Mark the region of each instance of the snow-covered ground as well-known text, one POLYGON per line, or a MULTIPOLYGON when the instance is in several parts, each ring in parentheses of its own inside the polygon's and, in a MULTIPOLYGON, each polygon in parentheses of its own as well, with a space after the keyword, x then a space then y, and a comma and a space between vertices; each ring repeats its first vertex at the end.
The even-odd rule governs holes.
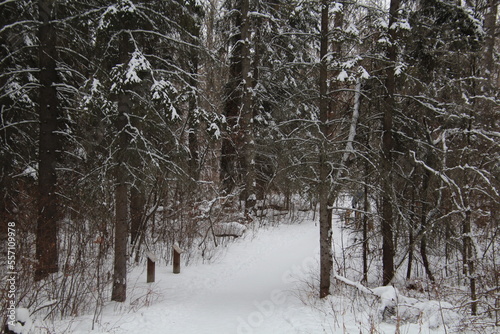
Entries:
MULTIPOLYGON (((395 333, 398 326, 400 333, 446 333, 443 327, 429 328, 436 324, 423 316, 413 323, 386 322, 377 318, 380 302, 374 296, 367 296, 356 289, 339 282, 332 297, 321 300, 317 300, 315 284, 319 263, 318 228, 311 218, 300 223, 282 224, 277 227, 263 228, 254 233, 250 232, 228 244, 217 259, 209 263, 183 266, 180 274, 172 274, 172 267, 156 267, 156 283, 146 283, 146 274, 144 268, 136 268, 130 273, 128 299, 126 303, 108 302, 92 329, 94 315, 81 316, 57 322, 54 329, 56 333, 116 333, 235 334, 258 333, 264 334, 309 333, 395 333)), ((35 320, 33 325, 42 333, 43 322, 35 320)), ((341 234, 335 231, 337 245, 341 234)))

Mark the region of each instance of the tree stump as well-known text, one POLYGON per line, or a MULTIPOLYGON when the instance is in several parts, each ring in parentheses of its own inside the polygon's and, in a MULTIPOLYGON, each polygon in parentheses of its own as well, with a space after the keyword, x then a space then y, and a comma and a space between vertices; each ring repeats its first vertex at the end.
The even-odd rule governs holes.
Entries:
POLYGON ((155 263, 157 259, 155 255, 149 252, 146 253, 147 257, 147 283, 150 283, 155 282, 155 263))
POLYGON ((174 244, 173 249, 173 273, 175 274, 179 274, 180 272, 180 256, 183 251, 182 251, 178 245, 174 244))

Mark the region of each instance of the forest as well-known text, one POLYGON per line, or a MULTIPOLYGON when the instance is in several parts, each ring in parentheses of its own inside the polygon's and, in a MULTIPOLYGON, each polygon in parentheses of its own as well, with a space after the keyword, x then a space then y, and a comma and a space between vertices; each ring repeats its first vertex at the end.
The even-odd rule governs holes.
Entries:
POLYGON ((320 254, 316 299, 331 296, 336 274, 343 271, 332 254, 332 217, 339 212, 357 238, 352 247, 361 254, 361 269, 348 278, 368 286, 391 285, 437 291, 446 286, 460 296, 459 312, 481 323, 500 326, 500 104, 498 0, 101 0, 0 0, 0 257, 2 328, 7 327, 9 305, 22 306, 50 320, 98 312, 109 300, 120 303, 127 301, 127 275, 135 266, 144 266, 148 252, 155 253, 159 264, 171 265, 173 245, 183 248, 183 264, 209 259, 234 231, 220 232, 220 227, 236 223, 253 228, 281 221, 299 212, 313 212, 319 226, 318 243, 320 254), (15 272, 15 294, 9 293, 7 277, 15 272))

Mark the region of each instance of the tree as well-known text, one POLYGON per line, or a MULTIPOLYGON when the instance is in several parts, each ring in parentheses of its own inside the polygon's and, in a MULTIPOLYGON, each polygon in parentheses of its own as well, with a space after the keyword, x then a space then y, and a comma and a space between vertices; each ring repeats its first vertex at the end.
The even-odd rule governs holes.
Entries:
POLYGON ((330 294, 331 275, 333 267, 333 259, 331 250, 332 246, 332 210, 329 206, 329 193, 330 187, 329 176, 331 172, 328 161, 326 142, 329 136, 328 126, 329 116, 327 90, 327 82, 328 78, 327 67, 328 40, 329 32, 329 1, 323 0, 321 4, 320 60, 319 83, 319 93, 320 135, 323 137, 320 139, 319 160, 319 188, 318 193, 320 209, 320 289, 320 298, 323 298, 330 294))
POLYGON ((37 213, 37 206, 33 207, 31 198, 23 196, 25 191, 35 198, 38 191, 36 178, 38 133, 40 125, 39 118, 39 111, 36 104, 39 94, 36 74, 38 65, 37 52, 37 46, 33 43, 36 38, 36 23, 38 19, 33 7, 25 8, 19 3, 8 2, 0 4, 0 19, 2 23, 0 30, 0 59, 0 115, 0 187, 2 195, 0 197, 0 238, 7 238, 7 225, 9 221, 24 225, 24 223, 36 226, 36 222, 22 220, 24 209, 37 213), (14 177, 20 174, 24 177, 14 177), (23 8, 22 12, 19 7, 23 8))
POLYGON ((40 83, 39 104, 40 129, 39 134, 39 165, 38 170, 39 190, 37 232, 36 252, 38 261, 35 276, 35 280, 41 280, 50 274, 58 271, 58 252, 57 237, 58 225, 61 215, 58 204, 56 169, 61 149, 59 130, 59 124, 61 115, 57 90, 56 86, 59 81, 56 67, 57 51, 56 53, 57 36, 54 24, 56 5, 55 1, 39 1, 40 26, 38 32, 40 44, 39 49, 39 79, 40 83))
MULTIPOLYGON (((231 192, 242 183, 238 176, 243 174, 241 158, 239 154, 243 145, 241 144, 242 137, 239 119, 240 108, 242 104, 242 71, 243 71, 242 64, 242 51, 243 45, 247 42, 242 40, 242 20, 243 2, 239 1, 234 4, 226 4, 236 10, 231 12, 233 16, 234 23, 230 24, 230 30, 231 34, 230 38, 231 44, 229 72, 229 77, 225 89, 224 115, 227 121, 228 133, 222 139, 220 167, 221 173, 220 179, 224 190, 231 192)), ((248 24, 248 20, 244 23, 248 24)))
POLYGON ((400 4, 399 0, 391 0, 389 11, 389 20, 388 27, 389 45, 387 53, 387 59, 389 63, 386 70, 386 80, 385 84, 386 94, 384 103, 383 126, 382 151, 381 158, 382 162, 381 169, 386 176, 384 177, 382 193, 382 216, 381 227, 383 242, 382 248, 383 278, 383 284, 388 285, 394 276, 394 261, 393 226, 393 203, 391 198, 392 190, 392 178, 393 160, 392 156, 394 147, 393 138, 393 115, 395 107, 395 73, 397 53, 397 43, 396 27, 394 24, 398 19, 398 13, 400 4))
POLYGON ((254 127, 254 113, 252 99, 254 84, 251 76, 250 41, 251 38, 250 33, 249 0, 242 0, 241 9, 241 41, 238 43, 242 43, 241 50, 241 79, 242 99, 241 104, 242 123, 244 139, 244 156, 245 190, 244 189, 245 211, 250 212, 256 204, 256 195, 255 191, 256 185, 255 156, 256 158, 255 150, 254 127))
MULTIPOLYGON (((459 275, 465 275, 469 283, 471 313, 477 313, 479 294, 477 290, 480 278, 477 271, 478 254, 476 234, 482 233, 480 227, 481 215, 488 210, 485 204, 496 191, 492 177, 491 160, 483 154, 497 150, 488 125, 484 123, 488 118, 490 124, 497 107, 492 102, 497 99, 484 83, 481 73, 487 77, 488 68, 478 54, 483 44, 487 51, 490 47, 483 39, 483 30, 488 31, 491 21, 486 20, 484 30, 478 24, 481 13, 468 7, 447 2, 430 1, 422 1, 411 22, 415 36, 419 36, 418 41, 408 41, 404 62, 412 65, 405 95, 411 95, 411 109, 419 113, 423 131, 409 131, 409 126, 403 131, 408 138, 414 138, 413 147, 408 149, 415 164, 418 177, 412 180, 420 180, 416 185, 417 200, 420 205, 420 227, 413 242, 420 242, 420 252, 427 275, 432 282, 434 277, 426 250, 428 242, 432 242, 434 248, 444 245, 446 257, 453 251, 461 253, 463 269, 459 275), (461 240, 460 246, 455 240, 461 240)), ((408 118, 404 123, 409 124, 408 118)))
POLYGON ((115 270, 112 300, 125 301, 128 234, 129 219, 133 217, 132 234, 133 250, 138 254, 146 229, 146 221, 151 214, 145 215, 146 195, 156 193, 157 199, 151 207, 159 206, 158 201, 166 202, 168 198, 157 198, 162 194, 181 196, 180 185, 196 182, 191 171, 192 163, 186 158, 195 156, 197 152, 188 152, 198 148, 191 146, 193 138, 185 129, 190 129, 178 123, 192 124, 203 121, 204 113, 200 113, 193 102, 197 91, 193 82, 197 76, 196 55, 198 45, 196 7, 193 2, 183 3, 172 1, 153 3, 140 3, 124 0, 106 7, 101 15, 97 29, 96 53, 100 56, 101 63, 96 63, 95 74, 97 82, 102 84, 111 93, 102 97, 106 109, 103 116, 112 135, 105 144, 111 147, 109 160, 114 163, 107 167, 113 171, 115 187, 115 270), (174 176, 173 181, 179 183, 178 188, 160 189, 166 182, 157 183, 158 178, 167 179, 169 174, 174 176))

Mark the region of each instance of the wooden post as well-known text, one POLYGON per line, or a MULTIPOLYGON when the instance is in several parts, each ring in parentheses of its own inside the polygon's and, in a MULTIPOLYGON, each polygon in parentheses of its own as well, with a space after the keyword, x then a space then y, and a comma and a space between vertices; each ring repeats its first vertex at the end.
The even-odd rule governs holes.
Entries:
POLYGON ((345 217, 344 215, 345 223, 346 226, 350 224, 351 222, 351 210, 347 209, 345 211, 345 217))
POLYGON ((155 255, 149 252, 146 253, 147 257, 147 283, 155 282, 155 264, 156 260, 157 260, 155 255))
POLYGON ((354 223, 355 221, 355 227, 357 230, 361 229, 361 212, 359 211, 355 211, 355 218, 354 223))
POLYGON ((180 272, 180 254, 183 252, 177 244, 174 244, 173 249, 173 273, 175 274, 179 274, 180 272))

